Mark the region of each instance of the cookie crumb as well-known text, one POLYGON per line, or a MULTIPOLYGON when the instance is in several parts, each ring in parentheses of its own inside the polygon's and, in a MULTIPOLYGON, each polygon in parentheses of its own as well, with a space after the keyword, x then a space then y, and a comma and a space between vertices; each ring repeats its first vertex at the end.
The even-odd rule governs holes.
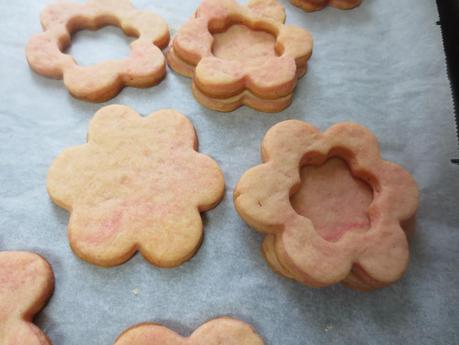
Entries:
POLYGON ((331 325, 327 325, 324 329, 325 332, 328 332, 332 330, 333 328, 333 326, 331 325))
POLYGON ((139 295, 140 291, 138 288, 134 288, 132 291, 132 292, 135 296, 139 295))

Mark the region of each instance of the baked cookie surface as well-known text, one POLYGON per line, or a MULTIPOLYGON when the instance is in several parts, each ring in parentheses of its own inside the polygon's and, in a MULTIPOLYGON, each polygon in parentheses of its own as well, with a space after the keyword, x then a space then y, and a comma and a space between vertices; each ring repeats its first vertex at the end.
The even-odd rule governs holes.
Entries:
POLYGON ((296 120, 288 120, 273 126, 266 135, 262 144, 263 164, 249 170, 242 176, 234 192, 234 203, 239 214, 246 222, 257 230, 267 234, 262 248, 266 258, 275 271, 310 286, 320 287, 342 282, 359 290, 369 290, 387 285, 400 279, 407 267, 409 252, 405 227, 414 216, 418 203, 418 191, 415 181, 408 172, 398 165, 381 159, 377 140, 369 130, 362 126, 350 123, 336 124, 323 133, 306 123, 296 120))
POLYGON ((29 65, 37 73, 50 78, 63 79, 65 86, 74 97, 92 102, 103 102, 117 95, 124 86, 141 87, 147 87, 152 86, 162 80, 166 72, 165 58, 161 50, 166 47, 169 41, 169 32, 167 24, 164 20, 152 12, 136 10, 132 6, 129 0, 90 0, 84 3, 61 2, 47 6, 41 15, 41 22, 44 32, 33 36, 29 41, 26 48, 26 54, 29 65), (71 56, 62 52, 71 44, 71 33, 81 29, 98 29, 107 25, 114 25, 120 27, 126 35, 138 37, 131 44, 131 53, 128 58, 120 60, 110 60, 91 66, 79 66, 71 56))
POLYGON ((68 230, 70 244, 75 253, 86 261, 103 266, 111 266, 123 263, 138 250, 149 262, 162 267, 174 267, 192 257, 199 247, 203 234, 203 226, 200 213, 214 207, 224 195, 224 177, 215 161, 197 151, 197 138, 191 122, 184 116, 174 110, 162 110, 143 118, 129 107, 118 105, 112 105, 100 109, 91 121, 86 145, 65 149, 50 166, 48 177, 48 191, 54 202, 71 213, 68 230))
POLYGON ((219 318, 210 321, 204 324, 197 329, 188 337, 183 337, 163 326, 155 324, 140 324, 129 329, 119 336, 114 345, 211 345, 264 345, 264 342, 251 326, 239 320, 228 318, 219 318))
POLYGON ((352 9, 358 6, 362 3, 362 0, 290 0, 292 4, 303 9, 303 10, 308 12, 320 10, 328 6, 334 7, 340 9, 347 10, 352 9))
POLYGON ((307 63, 312 53, 312 38, 310 33, 300 28, 284 24, 285 18, 284 8, 275 0, 250 0, 247 5, 242 5, 234 0, 203 0, 196 13, 180 30, 173 39, 167 54, 168 63, 175 71, 192 79, 192 88, 195 98, 206 107, 219 111, 232 111, 243 105, 265 112, 277 112, 286 108, 291 102, 298 79, 306 73, 307 63))
POLYGON ((51 343, 45 334, 32 323, 33 318, 43 307, 53 292, 54 282, 54 278, 52 270, 49 264, 41 256, 28 252, 0 252, 0 345, 51 345, 51 343))

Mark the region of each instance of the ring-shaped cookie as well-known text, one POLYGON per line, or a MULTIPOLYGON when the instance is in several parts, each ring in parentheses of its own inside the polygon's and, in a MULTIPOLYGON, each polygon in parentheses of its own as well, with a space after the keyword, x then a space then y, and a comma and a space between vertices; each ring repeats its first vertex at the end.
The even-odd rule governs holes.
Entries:
POLYGON ((29 64, 34 71, 44 76, 57 79, 63 79, 65 86, 74 97, 95 102, 103 102, 115 96, 124 86, 143 87, 151 86, 159 82, 165 75, 165 59, 161 49, 167 46, 169 39, 169 33, 167 23, 161 18, 152 12, 136 10, 132 6, 129 0, 91 0, 84 4, 61 2, 47 6, 41 15, 41 22, 44 32, 33 36, 28 43, 26 50, 26 54, 29 64), (138 36, 136 40, 131 43, 131 53, 128 58, 120 60, 111 60, 90 66, 79 66, 71 56, 62 52, 71 44, 71 33, 81 29, 97 29, 107 25, 114 25, 120 27, 128 36, 138 36))
POLYGON ((241 178, 234 192, 234 203, 239 214, 246 222, 257 230, 268 234, 263 245, 266 257, 274 269, 305 284, 315 287, 321 287, 343 281, 353 288, 367 290, 387 285, 399 279, 407 267, 409 252, 406 234, 402 227, 414 216, 418 203, 418 189, 412 176, 400 166, 381 159, 377 139, 369 130, 362 126, 350 123, 336 124, 323 133, 306 123, 296 120, 289 120, 277 124, 268 131, 262 143, 262 158, 264 163, 249 170, 241 178), (309 219, 297 213, 290 202, 290 198, 298 189, 301 182, 299 170, 304 165, 321 165, 334 156, 345 160, 353 176, 366 182, 373 189, 373 199, 368 210, 370 229, 366 232, 347 232, 336 242, 327 241, 319 235, 309 219))
POLYGON ((339 9, 346 10, 352 9, 358 6, 362 3, 362 0, 290 0, 292 4, 302 9, 307 12, 310 12, 320 10, 328 6, 334 7, 339 9))
POLYGON ((252 0, 245 6, 234 0, 203 0, 193 17, 179 31, 171 43, 167 56, 169 65, 177 72, 193 79, 193 94, 202 104, 212 109, 220 111, 231 111, 244 104, 258 110, 273 112, 280 111, 289 105, 298 79, 305 74, 308 61, 312 53, 312 38, 309 32, 297 27, 284 25, 285 15, 283 7, 274 0, 252 0), (254 30, 267 32, 275 36, 275 56, 265 56, 254 59, 248 63, 220 58, 213 53, 214 34, 225 31, 235 24, 242 24, 254 30))

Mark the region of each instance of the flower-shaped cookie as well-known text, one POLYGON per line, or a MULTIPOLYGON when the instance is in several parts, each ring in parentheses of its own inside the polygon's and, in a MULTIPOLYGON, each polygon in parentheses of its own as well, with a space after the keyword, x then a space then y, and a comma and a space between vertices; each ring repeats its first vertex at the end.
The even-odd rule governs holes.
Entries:
POLYGON ((264 345, 263 341, 249 325, 241 321, 228 318, 218 318, 205 323, 196 330, 188 337, 183 337, 163 326, 155 324, 140 324, 129 329, 119 336, 114 345, 211 345, 264 345))
POLYGON ((306 71, 307 64, 312 52, 312 39, 310 34, 302 29, 284 24, 285 16, 283 7, 274 0, 251 0, 246 7, 233 0, 203 0, 194 17, 185 24, 173 39, 167 57, 169 65, 180 74, 193 78, 193 92, 198 101, 209 108, 221 111, 232 111, 243 104, 262 111, 280 111, 289 105, 298 80, 306 71))
POLYGON ((200 213, 213 207, 220 201, 224 192, 224 181, 222 173, 216 163, 207 156, 197 152, 197 139, 193 126, 186 117, 173 110, 162 110, 144 118, 126 106, 112 105, 100 109, 91 121, 87 144, 64 150, 55 160, 49 170, 48 179, 48 191, 52 199, 60 206, 71 212, 68 229, 70 244, 75 253, 89 262, 103 266, 114 266, 127 260, 138 250, 153 264, 164 267, 173 267, 192 257, 201 243, 203 228, 200 213))
POLYGON ((49 345, 51 344, 47 336, 36 327, 32 322, 34 316, 41 310, 52 293, 54 284, 54 278, 52 270, 48 263, 42 258, 36 254, 25 252, 0 252, 0 344, 5 345, 15 344, 20 345, 49 345))
POLYGON ((336 124, 323 133, 302 121, 291 120, 278 123, 267 132, 262 144, 262 156, 264 164, 252 168, 243 175, 234 192, 234 201, 237 211, 246 222, 257 230, 268 234, 263 245, 264 254, 274 270, 310 286, 321 287, 342 281, 357 289, 367 290, 383 286, 398 280, 406 270, 409 254, 407 237, 402 227, 414 216, 418 203, 418 190, 412 176, 400 166, 381 159, 377 140, 369 130, 359 125, 348 123, 336 124), (343 175, 343 165, 349 175, 343 175), (364 217, 361 207, 366 207, 364 217))
POLYGON ((165 59, 161 49, 167 46, 169 39, 168 27, 165 21, 153 13, 134 9, 129 0, 89 0, 86 4, 61 2, 48 6, 41 15, 41 22, 44 32, 32 37, 28 43, 26 50, 27 59, 32 69, 39 74, 56 79, 63 79, 65 85, 73 96, 82 99, 97 102, 105 101, 115 96, 124 86, 143 87, 153 86, 165 76, 165 59), (118 25, 127 35, 139 37, 131 45, 131 53, 128 58, 121 60, 111 60, 92 66, 83 67, 78 65, 72 57, 62 51, 71 43, 71 33, 81 29, 97 29, 105 25, 118 25))
POLYGON ((319 10, 327 6, 331 6, 340 9, 353 9, 361 4, 362 0, 291 0, 292 4, 303 9, 303 10, 308 12, 315 11, 319 10))

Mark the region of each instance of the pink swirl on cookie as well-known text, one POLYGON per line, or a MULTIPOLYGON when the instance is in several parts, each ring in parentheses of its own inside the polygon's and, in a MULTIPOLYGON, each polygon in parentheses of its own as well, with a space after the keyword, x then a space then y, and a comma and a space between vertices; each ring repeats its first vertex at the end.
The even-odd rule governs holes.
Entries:
POLYGON ((264 342, 251 326, 239 320, 228 318, 219 318, 210 321, 204 324, 197 329, 188 337, 184 337, 165 327, 160 325, 147 323, 138 325, 131 328, 126 331, 119 336, 114 345, 204 345, 264 345, 264 342))
MULTIPOLYGON (((267 133, 262 144, 262 157, 264 163, 249 170, 241 178, 234 192, 234 203, 239 214, 246 222, 257 230, 268 234, 263 245, 263 251, 274 270, 310 286, 321 287, 343 281, 355 289, 368 290, 387 285, 398 280, 407 268, 409 253, 406 233, 403 228, 414 215, 418 205, 418 192, 416 184, 411 175, 399 165, 381 159, 378 141, 366 127, 351 123, 336 124, 323 133, 305 122, 289 119, 274 126, 267 133), (374 195, 367 209, 368 221, 355 212, 343 213, 338 206, 335 210, 322 209, 322 218, 331 217, 337 227, 331 237, 321 236, 316 225, 323 220, 316 217, 314 222, 292 206, 292 198, 298 191, 302 181, 299 174, 300 168, 306 166, 317 167, 336 157, 346 162, 352 176, 367 183, 374 195), (337 215, 350 216, 349 219, 334 219, 337 215), (368 225, 368 231, 362 231, 368 225)), ((351 195, 343 207, 365 204, 365 196, 351 195)), ((310 185, 315 194, 320 194, 320 190, 310 185)), ((316 214, 321 206, 312 204, 316 214)), ((332 169, 340 169, 340 165, 335 162, 332 169)), ((330 199, 336 190, 330 189, 330 199)))
POLYGON ((312 38, 310 33, 300 28, 284 24, 285 16, 283 7, 274 0, 251 0, 246 7, 233 0, 203 0, 196 13, 180 30, 174 38, 167 55, 169 65, 177 72, 193 79, 193 91, 196 98, 206 106, 219 111, 231 111, 243 104, 265 111, 279 111, 290 104, 291 96, 299 79, 306 71, 307 63, 312 53, 312 38), (215 39, 225 31, 226 38, 215 39), (262 105, 265 100, 266 106, 262 105), (254 99, 251 103, 249 99, 254 99))
POLYGON ((89 0, 86 4, 61 2, 49 6, 41 13, 41 22, 44 32, 33 36, 28 43, 26 50, 27 59, 32 69, 39 74, 48 77, 63 80, 70 93, 77 98, 97 102, 103 102, 115 96, 124 86, 143 87, 151 86, 159 82, 166 73, 164 56, 161 49, 167 46, 169 39, 169 33, 167 24, 163 19, 151 12, 135 10, 129 0, 89 0), (64 49, 70 45, 72 32, 82 29, 97 29, 106 25, 115 25, 121 28, 127 35, 139 37, 131 45, 131 54, 127 59, 106 61, 96 65, 83 67, 78 65, 70 55, 63 53, 64 49))
POLYGON ((362 0, 290 0, 292 4, 303 9, 303 10, 308 12, 320 10, 328 6, 334 7, 340 9, 347 10, 355 8, 361 4, 362 0))
POLYGON ((144 118, 128 107, 119 105, 112 105, 100 109, 92 119, 86 144, 64 150, 51 165, 48 176, 48 192, 55 203, 71 212, 68 228, 70 244, 75 253, 89 262, 104 266, 111 266, 123 263, 139 250, 149 262, 162 267, 172 267, 180 264, 193 256, 202 241, 203 227, 200 213, 217 205, 224 193, 224 177, 215 161, 197 151, 197 138, 192 124, 185 116, 173 110, 161 110, 144 118))
POLYGON ((34 345, 51 345, 47 336, 32 323, 34 316, 41 310, 52 293, 54 284, 54 278, 52 270, 49 264, 41 257, 35 254, 26 252, 0 252, 0 344, 11 345, 21 344, 34 345))

